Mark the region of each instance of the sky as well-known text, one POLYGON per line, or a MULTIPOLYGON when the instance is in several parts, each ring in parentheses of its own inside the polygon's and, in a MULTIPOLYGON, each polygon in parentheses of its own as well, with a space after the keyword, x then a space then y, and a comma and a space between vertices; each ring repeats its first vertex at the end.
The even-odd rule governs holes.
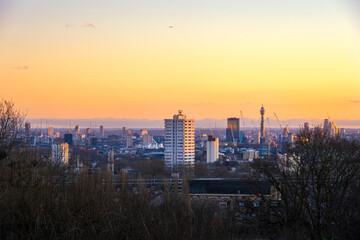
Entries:
POLYGON ((360 120, 360 3, 356 0, 198 0, 167 1, 159 0, 0 0, 0 98, 10 99, 31 118, 83 119, 90 118, 120 118, 157 120, 171 117, 181 108, 188 117, 197 119, 239 117, 241 110, 244 117, 258 119, 260 107, 263 103, 267 114, 272 117, 274 112, 282 119, 323 119, 329 117, 333 119, 360 120))

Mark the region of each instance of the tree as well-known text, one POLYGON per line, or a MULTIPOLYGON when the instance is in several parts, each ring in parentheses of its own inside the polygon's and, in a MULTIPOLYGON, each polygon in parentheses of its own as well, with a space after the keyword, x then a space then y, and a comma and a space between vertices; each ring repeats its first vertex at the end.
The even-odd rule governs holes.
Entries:
POLYGON ((0 103, 0 160, 6 158, 9 154, 19 143, 19 136, 23 129, 25 114, 20 111, 21 110, 16 109, 14 103, 9 100, 1 100, 0 103))
MULTIPOLYGON (((294 234, 307 233, 309 238, 314 239, 331 238, 335 237, 356 238, 359 230, 356 224, 359 220, 358 210, 354 208, 354 202, 359 201, 360 159, 360 143, 348 140, 339 136, 333 136, 319 128, 311 130, 300 130, 295 143, 286 147, 287 155, 279 156, 272 160, 256 160, 252 166, 258 178, 265 178, 281 195, 281 200, 274 210, 272 201, 263 197, 263 204, 267 206, 259 216, 271 226, 279 226, 280 230, 298 232, 294 234)), ((305 239, 306 234, 300 236, 305 239)))

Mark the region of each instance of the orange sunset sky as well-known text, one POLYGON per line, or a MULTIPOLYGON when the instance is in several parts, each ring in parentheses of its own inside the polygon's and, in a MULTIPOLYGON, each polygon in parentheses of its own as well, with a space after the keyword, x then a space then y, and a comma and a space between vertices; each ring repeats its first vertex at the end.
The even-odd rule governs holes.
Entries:
POLYGON ((275 112, 283 118, 303 118, 322 119, 330 116, 334 119, 360 119, 360 5, 354 0, 305 0, 299 1, 271 0, 230 0, 184 1, 146 0, 123 1, 117 0, 27 0, 0 0, 0 97, 13 100, 17 107, 28 111, 28 118, 117 118, 158 119, 169 118, 181 108, 191 118, 200 119, 209 117, 218 119, 239 115, 240 109, 247 118, 258 118, 261 104, 270 112, 275 112))

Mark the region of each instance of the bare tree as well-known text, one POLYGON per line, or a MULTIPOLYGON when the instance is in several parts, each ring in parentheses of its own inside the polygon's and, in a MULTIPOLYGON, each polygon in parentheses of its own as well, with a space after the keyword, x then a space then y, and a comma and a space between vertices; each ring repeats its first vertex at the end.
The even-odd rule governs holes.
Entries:
POLYGON ((6 158, 9 154, 20 142, 19 136, 23 129, 25 114, 20 111, 21 110, 16 109, 14 103, 8 100, 1 100, 0 103, 0 160, 6 158))
MULTIPOLYGON (((356 238, 359 230, 356 225, 355 221, 359 221, 359 212, 353 207, 353 203, 360 200, 353 197, 359 196, 360 164, 360 144, 354 141, 350 141, 338 136, 331 136, 320 128, 316 128, 312 130, 300 130, 295 143, 287 146, 287 155, 278 157, 272 160, 258 160, 252 165, 258 178, 263 178, 270 182, 275 189, 281 194, 281 200, 275 209, 273 202, 265 198, 263 202, 267 207, 259 216, 271 226, 278 226, 281 230, 292 231, 296 234, 307 233, 309 238, 314 239, 331 238, 335 237, 356 238)), ((305 238, 306 234, 300 237, 305 238)))

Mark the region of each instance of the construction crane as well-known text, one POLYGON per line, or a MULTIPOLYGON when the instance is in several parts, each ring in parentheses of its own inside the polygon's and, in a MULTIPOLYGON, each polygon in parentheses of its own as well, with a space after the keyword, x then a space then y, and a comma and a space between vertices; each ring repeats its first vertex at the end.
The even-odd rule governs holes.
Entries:
POLYGON ((279 123, 281 131, 283 129, 278 117, 276 113, 274 113, 275 118, 276 117, 278 123, 279 123))
POLYGON ((281 124, 275 112, 274 114, 279 124, 282 131, 283 131, 282 136, 287 136, 287 135, 289 132, 288 128, 288 124, 285 125, 287 126, 283 129, 281 124))
POLYGON ((244 135, 246 136, 246 140, 247 146, 246 146, 248 149, 248 146, 250 138, 250 131, 248 135, 248 131, 244 129, 247 127, 245 126, 244 117, 242 111, 240 111, 241 120, 243 124, 244 130, 244 135))
POLYGON ((270 125, 270 120, 271 119, 267 118, 268 125, 270 132, 269 130, 270 134, 271 135, 272 135, 271 132, 272 134, 272 129, 270 125))
POLYGON ((233 143, 235 146, 235 141, 232 125, 231 127, 231 131, 232 135, 233 143))
POLYGON ((251 121, 256 131, 256 134, 260 133, 259 132, 254 122, 255 121, 251 121))
POLYGON ((245 124, 243 114, 241 110, 240 112, 241 118, 243 124, 244 130, 245 128, 245 124))

